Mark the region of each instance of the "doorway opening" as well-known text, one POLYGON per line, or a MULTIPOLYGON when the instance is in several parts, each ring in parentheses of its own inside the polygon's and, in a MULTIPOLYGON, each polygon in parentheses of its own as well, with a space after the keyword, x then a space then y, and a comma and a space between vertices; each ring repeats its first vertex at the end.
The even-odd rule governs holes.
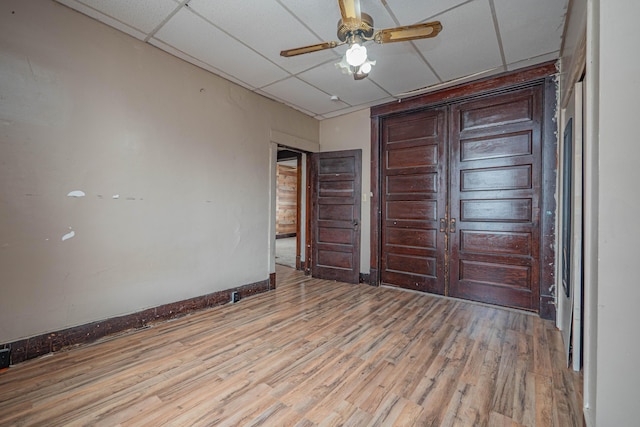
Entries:
POLYGON ((306 213, 305 204, 305 198, 306 158, 306 153, 281 145, 277 145, 276 178, 275 255, 275 263, 284 266, 299 270, 304 269, 304 242, 306 213))

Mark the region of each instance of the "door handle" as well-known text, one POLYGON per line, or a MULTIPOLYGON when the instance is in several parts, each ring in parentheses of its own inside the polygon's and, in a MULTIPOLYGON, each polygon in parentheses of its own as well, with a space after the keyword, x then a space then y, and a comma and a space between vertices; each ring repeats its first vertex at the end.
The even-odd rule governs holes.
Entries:
POLYGON ((438 221, 440 221, 440 226, 439 230, 441 233, 445 233, 446 231, 447 226, 446 225, 446 219, 444 218, 442 218, 438 221))
POLYGON ((353 220, 353 224, 355 232, 356 230, 357 232, 359 228, 359 224, 357 220, 353 220))
POLYGON ((450 223, 449 232, 451 233, 455 233, 456 231, 456 219, 451 219, 450 223))

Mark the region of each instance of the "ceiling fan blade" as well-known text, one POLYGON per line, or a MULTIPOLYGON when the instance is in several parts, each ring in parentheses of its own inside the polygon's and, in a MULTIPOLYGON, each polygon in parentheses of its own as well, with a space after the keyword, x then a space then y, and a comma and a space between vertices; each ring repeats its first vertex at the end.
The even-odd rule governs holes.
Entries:
POLYGON ((298 55, 303 54, 314 52, 322 50, 329 49, 336 47, 338 43, 334 41, 312 45, 291 49, 281 51, 280 55, 284 57, 290 57, 298 55))
POLYGON ((339 5, 343 23, 351 20, 361 21, 361 17, 360 0, 338 0, 339 5))
POLYGON ((438 21, 412 25, 393 28, 380 30, 375 33, 374 40, 378 43, 388 43, 412 40, 435 37, 442 29, 442 24, 438 21))

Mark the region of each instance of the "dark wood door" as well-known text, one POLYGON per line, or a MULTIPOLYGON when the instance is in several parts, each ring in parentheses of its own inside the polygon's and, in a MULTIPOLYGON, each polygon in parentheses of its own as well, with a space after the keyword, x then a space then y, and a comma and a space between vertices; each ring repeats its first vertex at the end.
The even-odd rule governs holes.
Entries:
POLYGON ((381 248, 380 279, 383 284, 440 294, 445 290, 444 266, 445 248, 445 234, 439 232, 440 222, 446 215, 446 131, 446 109, 435 109, 386 119, 382 128, 381 167, 382 184, 381 205, 381 248))
POLYGON ((360 236, 362 155, 361 150, 344 151, 316 153, 312 155, 311 191, 312 207, 312 273, 314 277, 358 284, 360 271, 360 236))
POLYGON ((450 125, 450 226, 449 231, 450 249, 450 296, 537 311, 539 303, 540 239, 541 150, 542 86, 537 86, 497 96, 452 105, 450 125))

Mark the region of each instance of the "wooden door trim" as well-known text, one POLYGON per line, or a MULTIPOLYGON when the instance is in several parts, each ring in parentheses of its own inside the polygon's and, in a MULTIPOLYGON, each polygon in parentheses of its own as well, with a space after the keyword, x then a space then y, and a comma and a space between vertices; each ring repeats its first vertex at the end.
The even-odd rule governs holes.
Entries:
POLYGON ((548 75, 544 82, 544 102, 542 134, 543 132, 542 150, 541 238, 540 269, 540 302, 539 313, 542 318, 555 320, 556 316, 555 296, 552 290, 555 286, 556 282, 555 272, 556 260, 555 242, 556 232, 555 228, 557 209, 555 196, 556 192, 557 159, 557 124, 555 120, 555 112, 558 104, 555 77, 548 75))
POLYGON ((296 181, 296 245, 295 262, 296 270, 301 270, 301 232, 302 228, 301 219, 302 190, 301 186, 302 182, 302 154, 299 152, 296 158, 297 162, 296 181))
POLYGON ((312 222, 312 198, 313 192, 312 190, 315 186, 315 180, 313 170, 312 153, 307 153, 306 160, 306 183, 305 224, 306 229, 305 238, 305 261, 303 270, 306 275, 311 275, 313 243, 312 229, 313 231, 312 222))
POLYGON ((371 116, 371 181, 370 185, 371 197, 370 201, 371 205, 370 214, 370 269, 369 284, 373 286, 380 286, 380 234, 381 226, 380 193, 380 170, 381 166, 380 159, 380 151, 382 148, 380 131, 381 133, 381 128, 380 124, 383 119, 379 116, 371 116))
POLYGON ((540 281, 539 286, 540 294, 538 312, 540 316, 546 319, 555 319, 554 295, 550 290, 555 283, 555 232, 556 204, 555 200, 557 144, 555 133, 556 127, 554 120, 557 103, 555 75, 557 71, 555 62, 548 62, 543 64, 454 87, 414 97, 409 99, 371 107, 371 216, 370 247, 371 251, 370 264, 370 285, 380 285, 380 275, 381 187, 381 142, 382 120, 392 115, 401 114, 492 94, 535 85, 544 85, 542 145, 542 176, 540 248, 540 281))

